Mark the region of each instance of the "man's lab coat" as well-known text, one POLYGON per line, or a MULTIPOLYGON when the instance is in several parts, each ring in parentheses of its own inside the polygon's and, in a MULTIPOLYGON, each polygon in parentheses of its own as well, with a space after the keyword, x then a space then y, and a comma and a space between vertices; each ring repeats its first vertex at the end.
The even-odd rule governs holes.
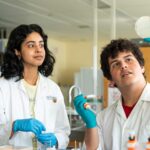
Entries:
POLYGON ((148 137, 150 137, 150 85, 148 82, 147 84, 143 91, 141 96, 140 96, 139 100, 133 109, 131 113, 127 119, 122 106, 121 96, 119 100, 118 100, 112 105, 101 112, 97 115, 97 120, 99 131, 100 142, 99 147, 98 149, 107 150, 127 150, 127 143, 129 135, 129 133, 134 131, 138 142, 139 147, 143 147, 146 143, 148 141, 148 137))
MULTIPOLYGON (((29 132, 20 132, 15 133, 13 137, 9 139, 11 132, 12 124, 16 119, 20 119, 31 118, 30 113, 29 103, 29 99, 24 86, 21 81, 19 81, 15 82, 15 79, 7 80, 1 77, 0 82, 0 145, 11 144, 15 146, 24 146, 28 147, 32 146, 32 136, 34 135, 29 132)), ((68 137, 70 133, 70 128, 68 119, 67 114, 64 103, 64 99, 59 87, 51 80, 45 77, 40 74, 39 84, 38 84, 34 110, 35 114, 35 118, 39 120, 44 124, 46 128, 46 132, 50 132, 55 134, 57 138, 59 148, 66 148, 68 144, 69 140, 68 137), (54 100, 56 97, 56 101, 54 100)))

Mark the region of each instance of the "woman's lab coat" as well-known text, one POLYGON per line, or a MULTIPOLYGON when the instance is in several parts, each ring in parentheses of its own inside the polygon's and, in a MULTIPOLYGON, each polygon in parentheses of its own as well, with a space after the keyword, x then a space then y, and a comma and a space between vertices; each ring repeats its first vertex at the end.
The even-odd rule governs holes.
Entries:
MULTIPOLYGON (((30 114, 29 103, 29 99, 24 86, 21 81, 19 81, 15 82, 15 79, 7 80, 1 77, 0 82, 0 145, 9 144, 11 144, 15 146, 32 146, 32 133, 26 132, 18 132, 10 139, 9 139, 11 131, 13 121, 17 119, 20 119, 31 118, 30 114)), ((40 74, 40 78, 39 83, 37 89, 37 93, 36 97, 34 110, 35 114, 35 118, 39 120, 44 124, 46 128, 46 132, 50 132, 55 133, 56 137, 57 137, 58 143, 59 148, 66 148, 69 140, 68 137, 70 133, 70 128, 68 119, 67 114, 64 103, 64 99, 59 87, 51 80, 45 77, 40 74)))
POLYGON ((107 150, 127 150, 127 143, 129 135, 129 132, 134 131, 137 139, 138 141, 138 147, 143 147, 146 143, 148 139, 149 136, 150 138, 150 85, 148 82, 147 84, 143 91, 141 96, 140 96, 139 100, 133 109, 131 113, 127 119, 126 116, 122 106, 121 98, 118 100, 112 105, 97 115, 97 121, 99 130, 100 144, 98 149, 107 150))

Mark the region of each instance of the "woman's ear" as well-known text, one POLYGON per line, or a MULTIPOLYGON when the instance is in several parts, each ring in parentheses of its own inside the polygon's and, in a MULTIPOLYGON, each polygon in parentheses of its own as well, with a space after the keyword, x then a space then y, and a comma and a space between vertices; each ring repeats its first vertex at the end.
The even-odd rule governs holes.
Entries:
POLYGON ((21 59, 21 55, 20 50, 19 52, 16 48, 15 50, 15 53, 19 60, 21 59))

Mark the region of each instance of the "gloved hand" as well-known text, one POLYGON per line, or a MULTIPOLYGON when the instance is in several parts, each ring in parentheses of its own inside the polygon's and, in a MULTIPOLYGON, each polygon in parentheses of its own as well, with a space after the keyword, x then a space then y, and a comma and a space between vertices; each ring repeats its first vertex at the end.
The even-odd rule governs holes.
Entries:
POLYGON ((13 131, 14 133, 18 131, 31 132, 32 132, 36 135, 34 136, 39 136, 37 135, 41 134, 41 132, 46 130, 45 126, 39 121, 38 120, 33 118, 28 118, 30 119, 19 119, 14 121, 13 126, 13 131))
POLYGON ((56 136, 52 133, 44 133, 42 134, 41 134, 37 137, 38 141, 47 146, 48 147, 52 147, 57 145, 58 143, 56 136))
POLYGON ((86 127, 88 128, 92 128, 96 127, 97 123, 96 122, 96 116, 91 110, 87 109, 84 108, 84 104, 88 101, 82 96, 84 95, 79 95, 76 97, 75 98, 73 102, 76 110, 82 118, 85 123, 86 123, 86 127))

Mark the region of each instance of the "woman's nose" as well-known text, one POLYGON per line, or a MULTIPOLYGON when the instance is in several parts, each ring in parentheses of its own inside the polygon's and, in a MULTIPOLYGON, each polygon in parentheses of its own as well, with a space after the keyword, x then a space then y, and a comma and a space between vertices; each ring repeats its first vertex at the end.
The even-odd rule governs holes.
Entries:
POLYGON ((38 46, 36 46, 36 53, 37 53, 41 52, 41 48, 38 46))

